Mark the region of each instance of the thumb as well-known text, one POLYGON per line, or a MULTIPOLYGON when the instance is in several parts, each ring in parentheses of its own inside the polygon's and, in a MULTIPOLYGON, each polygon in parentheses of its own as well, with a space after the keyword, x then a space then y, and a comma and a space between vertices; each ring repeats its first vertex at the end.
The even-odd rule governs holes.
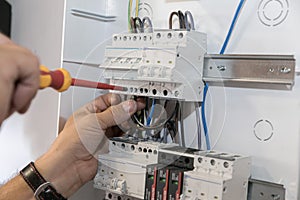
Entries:
POLYGON ((122 123, 129 119, 137 110, 137 103, 133 100, 128 100, 117 105, 113 106, 110 107, 103 112, 99 113, 97 113, 97 118, 99 123, 103 130, 105 130, 110 127, 121 124, 122 123))

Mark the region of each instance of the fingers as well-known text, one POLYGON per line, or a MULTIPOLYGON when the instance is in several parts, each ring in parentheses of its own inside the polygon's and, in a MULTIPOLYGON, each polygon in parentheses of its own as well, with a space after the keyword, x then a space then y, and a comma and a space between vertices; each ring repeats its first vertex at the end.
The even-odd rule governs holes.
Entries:
POLYGON ((39 68, 39 62, 36 56, 35 56, 29 51, 24 49, 20 50, 23 51, 19 57, 17 61, 18 71, 18 76, 16 79, 17 82, 15 90, 13 97, 13 106, 15 110, 21 113, 22 113, 26 112, 30 105, 31 101, 35 96, 39 87, 39 77, 40 73, 39 68))
POLYGON ((120 104, 121 100, 120 96, 116 94, 109 93, 98 97, 87 106, 88 111, 91 113, 96 113, 101 112, 105 110, 111 106, 112 105, 120 104))
POLYGON ((102 129, 106 130, 108 128, 122 123, 130 118, 132 114, 133 114, 137 111, 138 105, 138 103, 133 100, 128 100, 130 101, 126 101, 114 106, 112 106, 107 109, 101 113, 97 113, 97 118, 100 125, 102 129))
POLYGON ((136 101, 137 103, 137 110, 139 111, 145 108, 145 98, 139 97, 138 97, 136 101))
MULTIPOLYGON (((0 101, 1 107, 5 107, 5 109, 0 108, 1 112, 0 121, 1 121, 10 115, 13 111, 17 111, 21 113, 25 112, 28 108, 32 99, 35 95, 39 87, 39 62, 36 56, 32 54, 29 50, 18 46, 12 43, 6 42, 4 41, 0 46, 0 91, 3 95, 0 97, 0 101)), ((4 37, 0 37, 0 40, 4 40, 4 37)))

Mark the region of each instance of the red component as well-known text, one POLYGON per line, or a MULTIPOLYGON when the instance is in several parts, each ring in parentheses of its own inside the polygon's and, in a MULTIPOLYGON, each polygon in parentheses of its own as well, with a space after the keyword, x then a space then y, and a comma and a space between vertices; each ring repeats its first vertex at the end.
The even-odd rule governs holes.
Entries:
POLYGON ((63 86, 64 82, 64 75, 61 71, 57 70, 53 71, 48 71, 50 72, 40 71, 41 76, 42 75, 50 75, 51 77, 51 83, 49 87, 51 87, 57 90, 58 90, 63 86))
POLYGON ((168 191, 169 177, 169 169, 166 169, 166 183, 164 188, 163 189, 163 196, 162 200, 168 200, 168 191))
POLYGON ((175 200, 180 200, 181 190, 182 186, 182 182, 183 178, 182 180, 183 172, 180 172, 178 178, 179 182, 178 183, 178 188, 176 192, 176 196, 175 200))
POLYGON ((152 189, 151 192, 151 200, 156 200, 156 186, 157 172, 157 167, 155 167, 154 170, 154 182, 151 189, 152 189))
POLYGON ((73 78, 72 81, 71 85, 73 86, 77 86, 89 88, 105 89, 112 90, 116 90, 125 91, 125 88, 120 86, 116 86, 108 84, 98 82, 94 82, 85 80, 77 79, 73 78))

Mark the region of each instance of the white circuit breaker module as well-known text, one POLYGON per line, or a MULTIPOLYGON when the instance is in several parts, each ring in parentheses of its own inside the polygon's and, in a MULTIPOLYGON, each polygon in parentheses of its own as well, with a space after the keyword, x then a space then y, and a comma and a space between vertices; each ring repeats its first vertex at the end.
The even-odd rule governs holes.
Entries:
POLYGON ((250 157, 219 152, 209 151, 200 151, 195 149, 185 148, 179 146, 175 144, 164 144, 155 142, 141 141, 131 138, 115 138, 110 141, 109 145, 110 153, 98 156, 99 164, 98 172, 94 180, 94 188, 106 190, 106 199, 128 200, 132 199, 183 200, 193 200, 197 199, 214 200, 246 200, 247 196, 248 180, 250 176, 250 157))
POLYGON ((112 36, 112 45, 106 47, 105 54, 105 61, 101 66, 104 70, 104 78, 108 79, 110 84, 119 85, 127 87, 128 91, 117 93, 129 95, 145 96, 157 98, 161 98, 176 99, 184 101, 200 102, 202 98, 203 83, 202 79, 204 60, 207 48, 207 43, 206 34, 195 31, 157 30, 151 33, 135 33, 117 34, 112 36))

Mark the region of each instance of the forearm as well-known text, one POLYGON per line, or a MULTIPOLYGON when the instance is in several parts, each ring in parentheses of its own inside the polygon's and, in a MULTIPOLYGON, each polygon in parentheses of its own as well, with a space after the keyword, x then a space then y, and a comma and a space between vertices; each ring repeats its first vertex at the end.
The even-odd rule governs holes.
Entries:
MULTIPOLYGON (((59 193, 66 198, 70 197, 81 185, 78 185, 78 182, 76 178, 77 174, 76 174, 75 170, 71 169, 72 165, 67 159, 59 158, 61 154, 59 152, 47 153, 40 158, 35 162, 35 167, 43 177, 47 181, 51 183, 58 193, 59 193)), ((22 200, 35 199, 33 190, 29 186, 20 174, 8 182, 4 186, 0 188, 0 200, 22 200)))
POLYGON ((16 200, 33 199, 33 192, 31 189, 23 179, 20 175, 18 175, 3 186, 0 189, 0 200, 16 200))
POLYGON ((44 178, 46 180, 52 184, 58 193, 59 193, 66 198, 70 197, 74 192, 73 188, 77 188, 81 186, 76 187, 77 183, 76 178, 77 175, 76 171, 71 168, 73 168, 71 163, 68 163, 67 159, 64 160, 63 158, 58 158, 59 155, 54 153, 53 155, 52 153, 44 155, 35 162, 35 165, 37 169, 41 174, 44 178))
MULTIPOLYGON (((66 167, 63 168, 58 165, 55 160, 49 159, 44 155, 43 157, 37 160, 35 166, 40 173, 46 181, 50 182, 56 190, 56 191, 62 195, 66 198, 70 197, 81 185, 76 180, 76 174, 74 174, 74 170, 71 170, 66 167)), ((33 190, 29 186, 21 175, 18 175, 0 188, 0 200, 20 200, 35 199, 33 190)))

